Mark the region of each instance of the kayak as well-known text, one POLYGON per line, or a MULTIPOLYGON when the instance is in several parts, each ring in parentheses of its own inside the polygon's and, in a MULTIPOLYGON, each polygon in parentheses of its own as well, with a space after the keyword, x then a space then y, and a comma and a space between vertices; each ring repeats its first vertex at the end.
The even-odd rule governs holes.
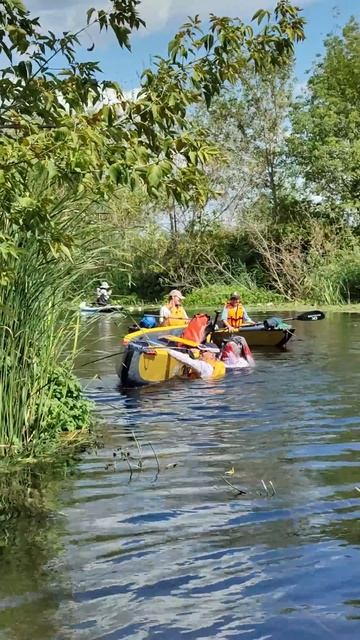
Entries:
POLYGON ((122 311, 123 307, 120 305, 101 305, 81 303, 80 306, 80 312, 83 313, 93 314, 104 313, 104 314, 115 313, 122 311))
POLYGON ((212 333, 212 341, 219 346, 232 336, 243 336, 250 347, 274 347, 283 348, 294 335, 295 331, 290 325, 285 328, 265 328, 264 323, 253 325, 243 326, 239 329, 231 333, 226 329, 218 329, 212 333))

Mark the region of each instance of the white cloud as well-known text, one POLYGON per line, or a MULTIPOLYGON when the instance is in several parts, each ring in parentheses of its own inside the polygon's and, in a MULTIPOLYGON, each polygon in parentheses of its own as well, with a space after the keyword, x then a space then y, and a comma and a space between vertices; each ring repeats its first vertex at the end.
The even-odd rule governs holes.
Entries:
POLYGON ((217 15, 222 15, 237 16, 247 18, 251 17, 258 7, 269 8, 275 5, 274 0, 259 0, 259 3, 253 0, 243 0, 240 4, 239 0, 203 0, 156 0, 156 6, 153 0, 142 0, 141 6, 142 6, 141 12, 147 24, 148 31, 158 31, 167 26, 175 24, 181 24, 189 15, 193 16, 198 13, 202 18, 207 16, 211 12, 217 15))
MULTIPOLYGON (((167 27, 180 25, 190 15, 200 14, 201 17, 206 17, 210 12, 220 15, 238 16, 248 20, 258 8, 273 8, 276 4, 275 0, 214 0, 143 0, 139 7, 141 16, 146 20, 148 32, 159 31, 167 27)), ((106 8, 109 4, 108 0, 27 0, 26 4, 30 11, 39 15, 46 26, 54 30, 59 31, 81 27, 84 22, 86 11, 89 7, 106 8)), ((317 0, 301 0, 301 7, 315 2, 317 0)))
POLYGON ((104 8, 109 8, 110 4, 107 0, 25 0, 25 4, 32 14, 40 17, 43 26, 56 32, 60 32, 70 30, 77 30, 86 24, 86 12, 91 6, 97 9, 104 8))

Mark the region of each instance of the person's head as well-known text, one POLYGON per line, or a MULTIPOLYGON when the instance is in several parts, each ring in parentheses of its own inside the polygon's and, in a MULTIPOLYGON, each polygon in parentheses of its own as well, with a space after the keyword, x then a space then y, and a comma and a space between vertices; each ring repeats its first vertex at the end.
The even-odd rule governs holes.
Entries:
POLYGON ((234 306, 241 303, 240 293, 239 295, 239 293, 235 291, 236 292, 231 293, 229 299, 231 304, 234 306))
POLYGON ((100 287, 100 288, 105 289, 110 289, 110 287, 108 283, 106 282, 108 281, 102 281, 100 287))
POLYGON ((206 344, 199 345, 200 355, 201 360, 210 361, 208 362, 214 361, 218 357, 220 353, 220 349, 213 343, 204 343, 206 344))
POLYGON ((169 294, 169 301, 173 301, 175 305, 180 305, 184 299, 184 297, 180 291, 176 289, 173 289, 169 294))

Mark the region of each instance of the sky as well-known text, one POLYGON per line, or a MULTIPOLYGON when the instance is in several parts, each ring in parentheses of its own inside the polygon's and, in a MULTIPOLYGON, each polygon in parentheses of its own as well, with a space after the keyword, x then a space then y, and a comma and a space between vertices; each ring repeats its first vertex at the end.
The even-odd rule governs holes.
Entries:
MULTIPOLYGON (((127 92, 139 86, 139 79, 143 70, 150 65, 153 56, 166 54, 168 42, 187 16, 198 14, 205 19, 210 12, 220 15, 238 16, 245 20, 249 20, 258 8, 273 8, 275 0, 143 0, 139 7, 141 16, 146 22, 147 28, 132 37, 132 53, 120 50, 112 37, 108 34, 100 37, 94 32, 85 35, 82 40, 84 47, 83 59, 99 61, 105 79, 117 81, 127 92), (85 50, 92 45, 95 40, 95 50, 90 53, 85 50)), ((324 39, 329 33, 340 32, 342 27, 353 14, 360 22, 360 0, 296 0, 296 4, 302 8, 306 22, 306 41, 296 46, 296 62, 295 73, 299 86, 306 82, 307 72, 311 67, 317 55, 322 53, 324 39)), ((89 7, 106 8, 109 0, 23 0, 32 13, 40 17, 42 24, 56 32, 81 28, 85 22, 86 11, 89 7)))

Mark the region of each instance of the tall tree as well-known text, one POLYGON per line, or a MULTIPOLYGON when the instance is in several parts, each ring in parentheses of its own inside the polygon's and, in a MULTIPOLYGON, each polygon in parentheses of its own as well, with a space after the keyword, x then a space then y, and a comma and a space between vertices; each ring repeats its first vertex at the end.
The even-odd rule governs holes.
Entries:
POLYGON ((293 133, 289 140, 290 149, 305 180, 305 186, 310 197, 316 195, 318 203, 314 209, 334 221, 345 222, 359 222, 360 206, 360 25, 352 18, 344 28, 341 35, 333 35, 325 40, 325 54, 315 67, 309 80, 305 97, 299 98, 293 109, 292 120, 293 133))
POLYGON ((226 160, 220 166, 213 164, 210 169, 210 175, 215 187, 223 192, 215 205, 219 216, 227 222, 242 219, 248 210, 260 207, 266 208, 273 220, 277 220, 281 213, 281 198, 285 180, 283 169, 287 120, 290 105, 292 64, 290 59, 287 65, 276 69, 267 64, 259 73, 254 73, 254 69, 251 65, 243 70, 240 83, 233 88, 226 89, 220 97, 215 99, 208 112, 203 116, 224 154, 226 160))

